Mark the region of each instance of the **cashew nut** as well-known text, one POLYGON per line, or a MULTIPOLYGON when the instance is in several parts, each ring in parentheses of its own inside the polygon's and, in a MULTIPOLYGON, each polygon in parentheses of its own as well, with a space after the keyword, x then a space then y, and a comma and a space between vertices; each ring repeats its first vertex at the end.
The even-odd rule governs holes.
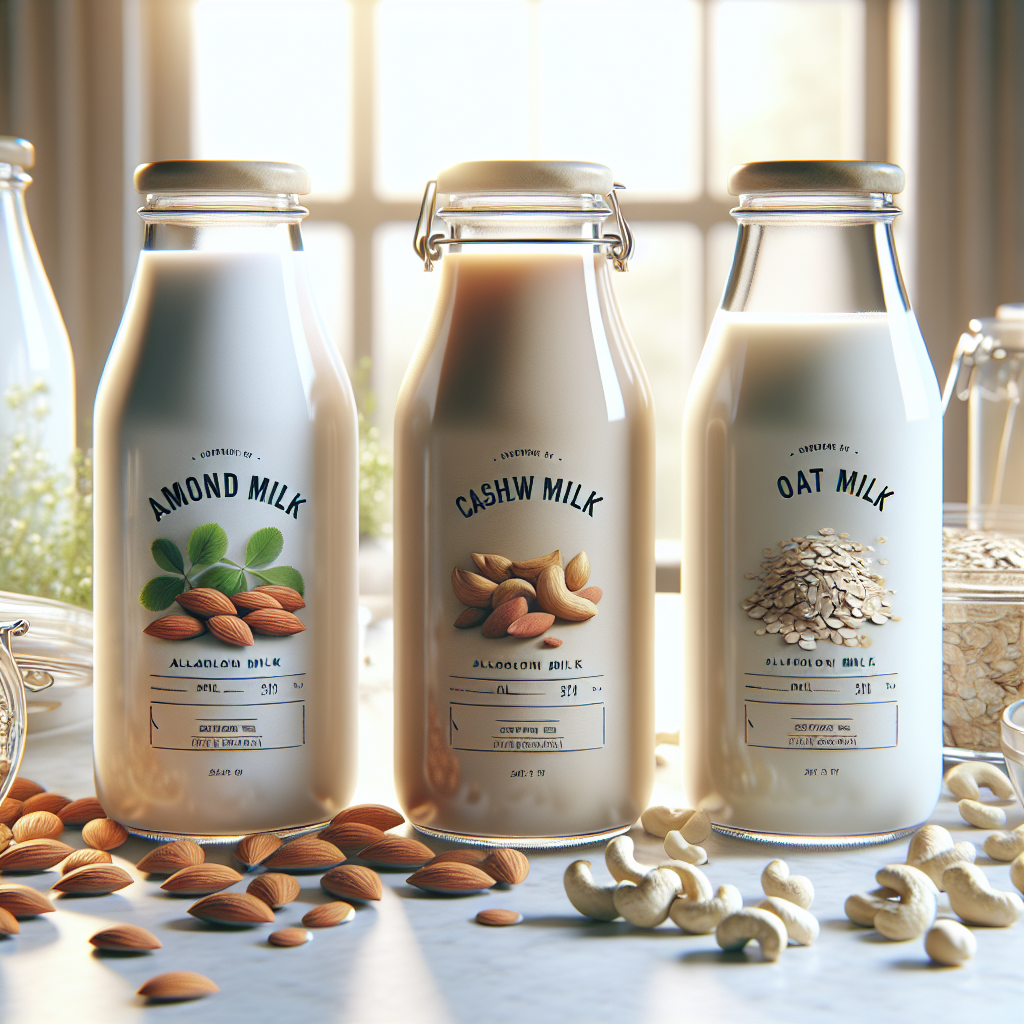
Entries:
POLYGON ((613 899, 615 910, 628 921, 638 927, 653 928, 667 920, 672 903, 682 890, 683 884, 679 874, 670 868, 656 867, 643 876, 639 883, 623 882, 614 890, 613 899))
POLYGON ((998 829, 1006 826, 1006 814, 1002 808, 988 805, 972 799, 961 799, 958 804, 959 813, 964 820, 975 827, 983 829, 998 829))
POLYGON ((976 938, 971 931, 958 922, 948 919, 939 919, 928 932, 925 939, 925 950, 933 961, 944 966, 958 966, 975 955, 977 944, 976 938))
POLYGON ((1015 858, 1010 868, 1010 881, 1019 891, 1024 892, 1024 853, 1015 858))
POLYGON ((790 875, 789 868, 785 861, 777 859, 770 862, 765 868, 761 877, 762 888, 766 896, 775 896, 789 901, 806 910, 810 908, 814 897, 814 886, 807 877, 796 875, 790 875))
POLYGON ((965 762, 956 765, 949 770, 944 777, 944 782, 951 793, 959 799, 978 800, 981 788, 988 788, 997 799, 1011 799, 1014 795, 1012 785, 1006 775, 993 765, 985 762, 965 762))
POLYGON ((563 881, 566 894, 573 907, 583 915, 599 921, 611 921, 620 916, 614 904, 614 886, 603 887, 596 884, 592 877, 590 861, 578 860, 570 864, 564 874, 563 881))
POLYGON ((1016 893, 996 891, 992 888, 982 869, 973 864, 958 863, 947 868, 943 877, 943 883, 948 894, 951 908, 962 920, 970 924, 1000 927, 1006 927, 1016 922, 1024 912, 1024 902, 1016 893))
POLYGON ((994 832, 986 838, 983 848, 985 853, 992 859, 1006 862, 1014 860, 1024 852, 1024 824, 1011 831, 994 832))
POLYGON ((679 831, 684 839, 690 844, 700 844, 711 834, 710 819, 707 811, 684 808, 670 808, 664 805, 652 805, 641 814, 641 825, 649 834, 662 838, 666 837, 670 831, 679 831))
POLYGON ((633 856, 634 848, 633 840, 627 836, 620 835, 609 842, 605 849, 605 860, 608 870, 616 882, 628 881, 638 884, 652 868, 638 863, 633 856))
POLYGON ((768 961, 777 961, 787 944, 788 938, 785 926, 780 918, 765 910, 754 908, 746 908, 727 915, 719 924, 716 930, 716 940, 722 949, 728 951, 739 951, 751 940, 756 940, 759 944, 763 958, 768 961))
POLYGON ((907 863, 921 870, 927 875, 941 892, 941 877, 945 868, 956 862, 968 862, 973 863, 976 857, 976 848, 969 842, 954 843, 951 834, 940 826, 926 825, 919 828, 912 838, 908 848, 907 863))
POLYGON ((885 887, 881 887, 866 893, 860 893, 849 896, 845 902, 844 909, 848 918, 856 924, 865 927, 873 927, 875 916, 883 906, 887 904, 898 895, 894 890, 885 887))
POLYGON ((742 909, 743 903, 742 896, 737 888, 731 885, 724 885, 719 887, 714 897, 697 900, 676 899, 670 907, 669 915, 672 921, 682 930, 691 934, 707 934, 714 930, 724 918, 742 909))
MULTIPOLYGON (((937 911, 937 889, 925 873, 910 865, 893 864, 883 868, 876 873, 876 879, 880 885, 893 890, 899 897, 899 902, 887 900, 880 904, 874 918, 874 927, 886 938, 897 941, 915 938, 923 934, 934 922, 937 911)), ((946 871, 964 866, 958 864, 946 871)))
POLYGON ((665 836, 664 847, 667 854, 674 859, 696 865, 706 864, 708 859, 706 851, 700 846, 689 843, 678 830, 672 830, 665 836))
POLYGON ((759 908, 774 914, 782 920, 789 938, 801 945, 812 945, 820 933, 819 923, 813 914, 790 901, 775 897, 769 897, 757 904, 759 908))
POLYGON ((657 866, 675 871, 680 877, 682 884, 682 888, 679 899, 695 903, 713 899, 713 890, 707 876, 696 867, 687 863, 673 860, 657 866))

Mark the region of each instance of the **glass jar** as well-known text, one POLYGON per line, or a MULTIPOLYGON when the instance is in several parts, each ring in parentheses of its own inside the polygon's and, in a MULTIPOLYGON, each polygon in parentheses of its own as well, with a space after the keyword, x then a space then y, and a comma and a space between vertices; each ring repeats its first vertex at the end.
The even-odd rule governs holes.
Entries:
POLYGON ((632 242, 617 205, 610 170, 598 164, 533 161, 480 161, 444 170, 435 186, 450 235, 428 234, 434 215, 435 185, 427 185, 415 246, 428 269, 441 258, 441 275, 434 313, 401 387, 395 425, 395 772, 399 799, 414 827, 428 834, 493 845, 556 846, 591 841, 629 829, 645 806, 653 783, 654 434, 651 395, 639 357, 625 330, 612 288, 610 264, 624 270, 632 242), (603 234, 604 223, 614 216, 616 234, 603 234))
POLYGON ((1005 764, 1015 792, 1019 801, 1024 805, 1024 699, 1013 702, 1005 708, 1000 719, 1000 746, 1005 759, 1005 764))
POLYGON ((220 161, 170 161, 140 166, 134 184, 145 196, 145 243, 123 319, 100 382, 95 411, 96 515, 95 573, 96 661, 95 773, 98 796, 108 814, 139 835, 228 839, 251 832, 302 830, 329 819, 348 803, 355 784, 357 701, 357 426, 354 399, 346 372, 315 308, 299 227, 307 212, 296 198, 309 190, 308 174, 296 165, 220 161))
POLYGON ((903 173, 895 165, 854 162, 797 161, 740 165, 730 175, 730 193, 740 196, 737 242, 732 269, 688 394, 684 420, 683 628, 685 708, 682 738, 686 791, 693 806, 707 807, 717 831, 749 839, 804 845, 838 846, 881 842, 907 833, 928 817, 937 799, 941 776, 939 635, 940 631, 941 419, 936 381, 900 276, 891 230, 903 173))

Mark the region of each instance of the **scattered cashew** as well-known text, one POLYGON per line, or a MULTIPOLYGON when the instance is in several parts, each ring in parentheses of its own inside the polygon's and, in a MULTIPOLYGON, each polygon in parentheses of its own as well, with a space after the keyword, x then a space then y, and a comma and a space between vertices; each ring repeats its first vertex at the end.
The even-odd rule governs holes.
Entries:
POLYGON ((962 920, 969 924, 999 927, 1006 927, 1016 922, 1024 911, 1024 902, 1016 893, 996 891, 992 888, 982 869, 973 864, 959 863, 947 868, 942 879, 948 895, 951 908, 962 920))
POLYGON ((609 842, 605 849, 605 860, 608 870, 616 882, 628 881, 638 884, 652 868, 638 863, 634 857, 634 844, 632 839, 624 835, 620 835, 609 842))
POLYGON ((724 885, 719 887, 714 896, 700 900, 676 899, 670 907, 669 915, 672 921, 682 930, 690 934, 707 934, 716 929, 720 922, 729 915, 741 910, 743 906, 742 896, 737 888, 731 885, 724 885))
POLYGON ((615 910, 630 923, 642 928, 653 928, 667 920, 672 903, 682 890, 683 884, 679 875, 672 869, 657 866, 643 876, 637 885, 627 881, 621 882, 614 891, 613 898, 615 910))
POLYGON ((854 894, 848 897, 844 906, 845 913, 850 920, 856 924, 865 927, 873 927, 876 914, 893 899, 898 895, 894 890, 885 887, 881 887, 870 892, 854 894))
POLYGON ((1015 858, 1010 868, 1010 878, 1011 882, 1019 891, 1024 892, 1024 853, 1015 858))
POLYGON ((908 848, 907 863, 924 872, 942 892, 941 877, 945 868, 956 862, 974 862, 977 852, 973 844, 966 842, 954 843, 951 834, 940 826, 926 825, 919 828, 912 838, 908 848))
POLYGON ((664 847, 667 854, 674 859, 696 865, 706 864, 708 859, 706 851, 700 846, 689 843, 678 830, 672 830, 665 836, 664 847))
POLYGON ((986 838, 983 848, 985 853, 992 859, 1006 862, 1013 861, 1024 852, 1024 824, 1011 831, 994 832, 986 838))
POLYGON ((813 944, 820 934, 819 922, 812 913, 787 900, 776 897, 768 897, 758 904, 759 908, 774 914, 782 920, 789 938, 798 944, 808 946, 813 944))
POLYGON ((789 868, 785 861, 777 859, 770 862, 765 868, 761 877, 762 888, 766 896, 775 896, 789 901, 806 910, 810 908, 814 897, 814 886, 806 876, 790 875, 789 868))
POLYGON ((709 813, 704 809, 697 809, 679 830, 681 835, 686 842, 696 845, 700 844, 707 840, 711 833, 711 825, 709 813))
POLYGON ((687 843, 700 844, 709 837, 711 829, 710 818, 706 810, 697 810, 685 808, 670 808, 664 805, 653 805, 643 812, 640 819, 642 827, 650 834, 664 839, 670 831, 679 831, 687 843))
POLYGON ((681 879, 682 889, 679 898, 694 903, 713 899, 713 890, 710 883, 705 874, 696 867, 687 863, 675 860, 658 865, 659 867, 675 871, 681 879))
POLYGON ((768 961, 777 961, 788 942, 788 938, 785 926, 779 917, 765 910, 754 908, 746 908, 727 915, 718 925, 716 931, 716 940, 721 948, 726 951, 739 951, 751 940, 756 940, 759 944, 763 958, 768 961))
MULTIPOLYGON (((937 889, 925 873, 910 865, 893 864, 880 869, 875 876, 880 885, 893 890, 899 896, 899 901, 886 900, 879 905, 873 921, 874 927, 885 937, 897 942, 921 936, 934 922, 937 911, 937 889)), ((963 865, 955 865, 950 871, 963 865)))
POLYGON ((614 904, 614 886, 603 887, 596 884, 592 876, 590 861, 578 860, 570 864, 564 874, 563 882, 566 894, 574 908, 583 915, 599 921, 613 921, 620 915, 614 904))
POLYGON ((979 800, 980 788, 988 788, 997 799, 1011 799, 1014 795, 1012 785, 1006 775, 993 765, 985 762, 966 762, 955 765, 944 775, 944 782, 951 793, 959 799, 979 800))
POLYGON ((937 963, 944 966, 958 966, 975 955, 977 944, 976 938, 971 931, 958 922, 948 919, 939 919, 928 932, 925 939, 925 949, 930 958, 937 963))
POLYGON ((998 829, 1006 825, 1006 814, 1002 808, 988 805, 972 799, 960 799, 958 806, 958 810, 962 818, 971 825, 983 829, 998 829))

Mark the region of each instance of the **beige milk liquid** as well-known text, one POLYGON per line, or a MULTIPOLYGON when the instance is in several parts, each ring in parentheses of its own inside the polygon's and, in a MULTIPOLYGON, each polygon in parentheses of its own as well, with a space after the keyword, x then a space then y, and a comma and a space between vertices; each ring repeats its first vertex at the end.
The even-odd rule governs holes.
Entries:
POLYGON ((832 837, 888 833, 924 821, 935 804, 941 769, 940 557, 941 435, 937 388, 916 324, 910 317, 874 315, 783 321, 720 312, 691 387, 686 413, 683 576, 686 699, 683 738, 687 795, 692 804, 708 806, 717 825, 751 832, 832 837), (871 548, 869 572, 884 577, 895 618, 857 628, 869 645, 849 647, 818 639, 811 651, 764 629, 741 605, 758 588, 764 559, 779 552, 778 542, 820 533, 825 528, 871 548))
POLYGON ((402 808, 421 829, 480 839, 511 837, 540 844, 627 828, 646 805, 653 776, 653 413, 646 377, 618 316, 603 256, 510 254, 453 254, 442 261, 439 297, 428 330, 402 386, 396 417, 395 670, 396 784, 402 808), (559 549, 564 562, 585 549, 593 566, 589 584, 603 587, 598 616, 584 623, 557 622, 547 633, 564 641, 560 648, 546 647, 542 639, 483 639, 480 629, 453 629, 462 607, 449 581, 455 565, 473 572, 472 552, 500 554, 521 561, 559 549))
MULTIPOLYGON (((314 311, 300 253, 243 255, 146 251, 98 393, 95 426, 95 756, 96 792, 109 816, 140 832, 216 836, 296 828, 324 821, 346 805, 354 789, 356 769, 357 603, 356 421, 352 394, 340 362, 314 311), (158 640, 141 632, 154 618, 182 611, 175 604, 158 613, 140 606, 140 589, 161 572, 149 550, 154 538, 171 538, 184 553, 193 528, 218 522, 231 540, 226 557, 243 565, 251 533, 271 525, 283 532, 284 548, 275 563, 293 566, 304 576, 306 607, 297 613, 307 631, 285 637, 256 636, 253 647, 229 647, 208 634, 189 641, 158 640), (252 477, 288 486, 283 500, 248 496, 252 477), (190 503, 176 507, 160 491, 180 483, 190 503), (149 498, 171 511, 156 523, 149 498), (237 495, 227 498, 229 473, 238 479, 237 495), (200 501, 187 489, 190 476, 202 490, 200 501), (220 498, 206 490, 206 477, 222 488, 220 498), (287 512, 296 495, 305 500, 287 512)), ((250 575, 249 588, 264 582, 250 575)))

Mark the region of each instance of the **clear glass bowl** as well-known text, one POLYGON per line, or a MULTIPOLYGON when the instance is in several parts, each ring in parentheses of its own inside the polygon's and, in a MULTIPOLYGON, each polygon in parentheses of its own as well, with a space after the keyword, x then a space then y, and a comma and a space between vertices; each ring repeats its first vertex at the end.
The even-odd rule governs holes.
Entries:
MULTIPOLYGON (((27 632, 29 625, 24 619, 15 619, 8 621, 0 621, 0 803, 5 798, 15 780, 24 750, 27 718, 26 705, 26 685, 15 661, 12 651, 12 637, 21 637, 27 632)), ((30 685, 46 687, 49 683, 38 681, 30 685)))
POLYGON ((1004 755, 1008 773, 1019 801, 1024 805, 1024 698, 1007 706, 1003 712, 1000 722, 1001 749, 1004 755))

